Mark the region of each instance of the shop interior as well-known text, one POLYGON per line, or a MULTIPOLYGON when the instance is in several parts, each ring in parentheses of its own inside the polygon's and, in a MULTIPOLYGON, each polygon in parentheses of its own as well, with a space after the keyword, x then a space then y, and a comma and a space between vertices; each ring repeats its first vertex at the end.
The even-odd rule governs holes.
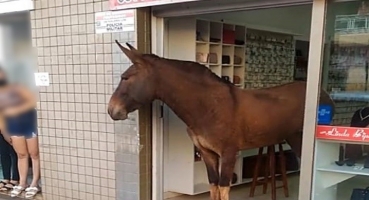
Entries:
MULTIPOLYGON (((203 64, 209 68, 217 75, 232 82, 235 86, 245 89, 254 89, 266 87, 270 87, 297 80, 306 80, 312 5, 307 5, 294 6, 201 15, 179 18, 168 18, 166 54, 168 58, 196 61, 203 64)), ((163 163, 164 181, 164 198, 174 200, 200 200, 209 198, 209 189, 205 165, 186 132, 186 126, 169 108, 165 107, 164 122, 164 159, 163 163)), ((257 186, 254 197, 249 197, 258 153, 258 149, 239 152, 232 183, 231 200, 248 199, 271 199, 271 188, 268 184, 268 191, 263 195, 262 186, 257 186)), ((317 184, 313 189, 324 194, 324 198, 314 197, 314 199, 349 199, 354 187, 363 187, 363 177, 350 174, 335 173, 336 168, 325 172, 317 172, 322 179, 329 180, 326 185, 317 184)), ((327 22, 326 44, 324 46, 324 64, 322 81, 323 87, 330 92, 338 90, 337 81, 332 81, 331 58, 332 49, 331 45, 335 40, 335 15, 342 14, 356 14, 361 2, 349 2, 350 6, 357 11, 347 11, 347 2, 332 6, 328 9, 335 11, 327 22)), ((292 152, 287 144, 283 144, 289 193, 288 198, 282 189, 277 189, 277 199, 297 199, 299 183, 299 160, 292 152)), ((362 102, 356 102, 354 107, 348 107, 346 103, 353 103, 345 100, 334 99, 339 106, 332 124, 348 124, 355 110, 365 106, 362 102)), ((335 143, 330 145, 318 144, 324 148, 337 153, 338 160, 339 144, 335 143)), ((361 69, 350 71, 351 75, 358 74, 363 74, 361 69)), ((345 85, 346 89, 359 85, 355 83, 345 85)), ((315 159, 322 160, 329 155, 322 154, 315 159)), ((277 186, 282 184, 281 179, 277 179, 277 186)), ((258 179, 263 177, 259 172, 258 179)), ((358 80, 354 77, 351 82, 358 80)), ((278 147, 275 151, 278 155, 278 147)))
MULTIPOLYGON (((232 82, 238 87, 244 89, 251 89, 275 86, 295 80, 306 80, 312 5, 308 5, 246 11, 242 11, 212 14, 181 18, 168 18, 168 58, 196 61, 208 66, 215 74, 232 82), (230 39, 226 37, 227 32, 234 33, 234 38, 230 39), (203 55, 210 55, 208 59, 203 55)), ((170 109, 166 107, 164 118, 164 198, 173 200, 192 199, 208 199, 209 186, 204 162, 187 134, 185 125, 170 109)), ((231 200, 248 199, 258 153, 258 148, 239 152, 234 175, 235 179, 232 184, 231 195, 231 200)), ((288 144, 283 144, 284 155, 286 156, 286 165, 289 194, 289 198, 285 197, 283 189, 277 189, 277 199, 297 199, 299 166, 299 160, 291 150, 288 144)), ((262 190, 263 186, 257 186, 253 199, 270 199, 271 186, 269 185, 267 194, 263 194, 262 190)), ((276 185, 281 185, 282 181, 278 180, 276 185)), ((276 169, 280 168, 277 163, 276 169)), ((266 154, 266 147, 263 153, 266 154)))

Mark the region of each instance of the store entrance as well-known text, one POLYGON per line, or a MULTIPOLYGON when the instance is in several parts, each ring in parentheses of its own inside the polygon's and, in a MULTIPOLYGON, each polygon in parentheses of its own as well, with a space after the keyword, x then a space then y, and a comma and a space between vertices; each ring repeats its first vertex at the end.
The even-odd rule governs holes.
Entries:
MULTIPOLYGON (((253 89, 271 87, 298 80, 306 80, 312 5, 307 5, 294 6, 212 14, 171 18, 167 19, 167 29, 164 35, 164 53, 167 58, 186 60, 200 62, 219 76, 230 81, 236 86, 242 89, 253 89)), ((164 141, 163 145, 164 155, 162 164, 164 176, 163 185, 164 199, 178 200, 193 199, 209 199, 209 187, 205 165, 199 153, 193 144, 186 131, 186 125, 168 107, 164 105, 164 141)), ((234 172, 235 177, 231 191, 231 200, 246 199, 249 195, 250 187, 257 159, 258 149, 253 149, 239 152, 238 158, 234 172)), ((289 193, 289 199, 297 199, 298 193, 300 161, 292 151, 288 144, 283 144, 284 153, 286 157, 286 165, 289 193)), ((254 199, 270 199, 271 186, 269 184, 267 194, 263 194, 261 185, 257 187, 254 199)), ((277 199, 286 199, 282 189, 277 189, 277 199)), ((277 178, 277 185, 281 185, 280 179, 277 178)), ((266 166, 262 165, 262 170, 266 166)))

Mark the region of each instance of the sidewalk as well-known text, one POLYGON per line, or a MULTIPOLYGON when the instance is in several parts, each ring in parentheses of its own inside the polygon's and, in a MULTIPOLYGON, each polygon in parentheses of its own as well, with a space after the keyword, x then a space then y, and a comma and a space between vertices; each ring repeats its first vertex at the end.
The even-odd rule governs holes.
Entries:
POLYGON ((11 198, 10 196, 2 194, 0 194, 0 200, 25 200, 21 198, 11 198))

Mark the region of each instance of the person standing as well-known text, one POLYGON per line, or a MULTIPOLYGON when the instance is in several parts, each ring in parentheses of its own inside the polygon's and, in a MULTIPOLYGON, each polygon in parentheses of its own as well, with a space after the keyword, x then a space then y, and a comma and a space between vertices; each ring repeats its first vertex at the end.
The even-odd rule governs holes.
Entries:
POLYGON ((39 191, 38 182, 40 178, 40 170, 39 147, 37 133, 37 121, 36 100, 34 94, 28 89, 20 85, 8 83, 5 71, 0 70, 0 105, 1 125, 0 130, 3 130, 10 135, 11 142, 18 157, 19 183, 17 186, 14 186, 10 194, 11 197, 15 197, 25 191, 25 197, 30 198, 36 195, 39 191), (32 163, 33 176, 32 181, 29 187, 27 187, 27 177, 29 165, 29 157, 31 157, 32 163))
POLYGON ((18 163, 18 159, 13 147, 11 145, 11 139, 9 135, 4 131, 1 131, 0 134, 0 162, 2 167, 3 179, 0 183, 0 191, 7 191, 11 189, 13 189, 14 186, 18 185, 19 180, 18 163))

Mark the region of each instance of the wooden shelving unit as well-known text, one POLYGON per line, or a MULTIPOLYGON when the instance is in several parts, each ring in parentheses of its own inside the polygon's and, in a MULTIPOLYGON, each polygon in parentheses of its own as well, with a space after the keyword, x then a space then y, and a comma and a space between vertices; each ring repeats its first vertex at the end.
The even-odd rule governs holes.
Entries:
POLYGON ((196 61, 199 63, 204 65, 212 70, 217 75, 228 80, 236 85, 237 87, 244 88, 243 79, 244 81, 245 61, 245 49, 246 31, 246 27, 244 26, 215 22, 204 20, 196 20, 196 61), (230 35, 227 33, 233 34, 234 39, 230 41, 224 41, 225 35, 230 35), (235 41, 241 42, 239 44, 235 41))

